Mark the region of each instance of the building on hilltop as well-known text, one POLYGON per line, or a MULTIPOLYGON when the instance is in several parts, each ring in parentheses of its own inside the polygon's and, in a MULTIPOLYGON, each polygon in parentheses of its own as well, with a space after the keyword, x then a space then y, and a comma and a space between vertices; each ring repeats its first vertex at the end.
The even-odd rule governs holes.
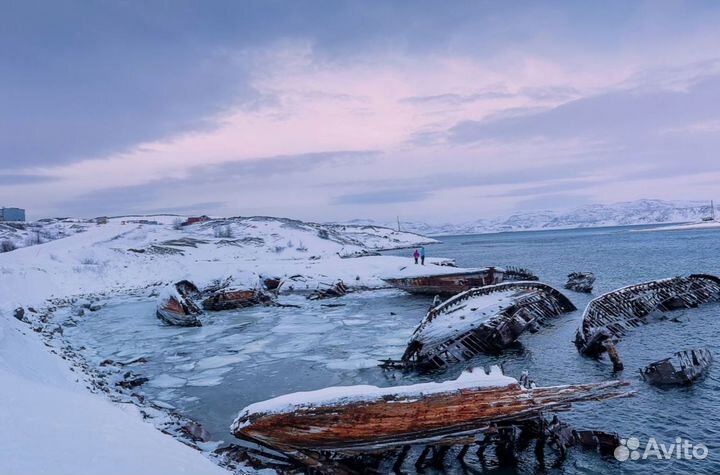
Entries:
POLYGON ((25 210, 18 208, 8 208, 2 207, 0 210, 0 221, 26 221, 25 214, 25 210))

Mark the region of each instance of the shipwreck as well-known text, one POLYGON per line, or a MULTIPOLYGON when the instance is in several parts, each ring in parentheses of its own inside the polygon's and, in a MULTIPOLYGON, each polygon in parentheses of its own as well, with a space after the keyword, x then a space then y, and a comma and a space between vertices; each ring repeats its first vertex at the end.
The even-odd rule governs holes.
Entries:
POLYGON ((527 330, 535 331, 549 319, 577 309, 569 299, 551 286, 538 282, 511 282, 472 289, 461 293, 430 309, 412 335, 401 360, 385 360, 380 365, 386 368, 409 368, 425 371, 442 369, 448 365, 468 360, 482 353, 496 353, 513 343, 527 330))
POLYGON ((332 284, 328 284, 320 283, 317 289, 308 295, 306 299, 313 300, 320 300, 329 298, 333 298, 345 296, 348 292, 348 286, 341 280, 339 279, 332 284))
POLYGON ((382 279, 392 286, 408 292, 433 296, 437 295, 450 296, 473 288, 497 284, 510 281, 533 281, 538 280, 537 276, 527 269, 512 267, 489 267, 453 273, 423 275, 411 277, 395 278, 388 278, 382 279))
POLYGON ((591 293, 596 279, 595 276, 592 272, 574 272, 569 274, 568 274, 565 288, 576 292, 587 293, 591 293))
POLYGON ((581 354, 588 356, 596 357, 607 351, 616 371, 622 370, 623 366, 614 344, 629 330, 649 322, 648 316, 656 312, 665 312, 678 309, 693 308, 708 302, 720 300, 720 278, 706 274, 694 274, 686 277, 677 277, 652 281, 628 286, 602 295, 592 300, 585 309, 581 326, 576 333, 575 344, 581 354))
POLYGON ((168 324, 179 326, 189 326, 200 327, 201 323, 198 317, 202 312, 194 302, 192 297, 199 296, 200 293, 198 289, 193 283, 186 280, 182 280, 166 287, 160 294, 156 306, 156 317, 168 324))
POLYGON ((702 348, 677 352, 671 357, 658 361, 654 362, 640 370, 642 378, 649 383, 659 385, 686 385, 691 383, 705 373, 710 366, 713 360, 711 352, 708 349, 702 348))
POLYGON ((226 288, 214 292, 203 301, 202 305, 205 310, 219 311, 242 308, 258 305, 269 305, 274 303, 274 296, 267 291, 256 289, 242 289, 226 288))
MULTIPOLYGON (((516 427, 526 430, 537 439, 536 455, 543 450, 546 439, 544 413, 570 410, 573 403, 604 400, 632 395, 624 387, 627 383, 616 381, 548 387, 526 388, 515 379, 502 374, 500 367, 494 366, 486 372, 479 368, 463 372, 457 380, 440 383, 428 383, 386 388, 371 386, 332 387, 315 391, 294 393, 250 405, 241 411, 231 427, 232 433, 239 438, 273 450, 299 466, 315 470, 320 473, 357 473, 342 458, 367 454, 383 454, 396 459, 392 470, 399 471, 408 454, 414 449, 422 450, 416 465, 422 464, 431 448, 440 462, 452 446, 462 446, 458 458, 464 457, 471 445, 478 445, 478 458, 490 440, 497 443, 496 453, 514 450, 516 427)), ((368 468, 367 460, 362 465, 362 471, 368 468)))

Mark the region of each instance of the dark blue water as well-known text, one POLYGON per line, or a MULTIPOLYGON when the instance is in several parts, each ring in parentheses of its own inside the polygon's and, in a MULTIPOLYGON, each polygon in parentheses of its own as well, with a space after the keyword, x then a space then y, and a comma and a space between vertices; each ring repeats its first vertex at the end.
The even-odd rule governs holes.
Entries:
MULTIPOLYGON (((600 229, 441 237, 443 243, 427 247, 428 256, 454 258, 459 266, 510 265, 528 267, 548 283, 561 289, 569 272, 592 271, 598 277, 593 295, 566 293, 580 310, 560 317, 536 334, 523 335, 520 347, 497 357, 478 356, 475 365, 501 363, 508 375, 517 376, 526 369, 540 386, 608 380, 617 377, 630 382, 637 394, 635 398, 580 405, 560 416, 575 427, 613 431, 640 439, 642 450, 650 437, 669 446, 678 437, 709 447, 706 460, 644 460, 620 462, 575 449, 561 469, 546 468, 547 473, 611 473, 646 474, 659 472, 720 474, 720 404, 718 370, 713 367, 707 377, 688 388, 656 389, 640 381, 637 369, 678 350, 707 346, 714 352, 720 339, 719 304, 673 313, 673 317, 635 330, 617 345, 627 370, 613 377, 609 361, 580 357, 572 343, 584 307, 594 295, 646 280, 699 272, 720 274, 720 231, 632 232, 627 228, 600 229)), ((122 360, 144 355, 149 362, 136 370, 153 380, 142 389, 152 399, 168 403, 203 423, 217 440, 233 441, 227 426, 244 405, 289 392, 316 389, 332 385, 371 384, 386 386, 415 383, 429 378, 383 371, 375 366, 377 359, 401 356, 408 338, 429 305, 429 299, 392 291, 355 293, 341 299, 346 306, 331 308, 294 296, 284 301, 299 304, 302 308, 257 308, 217 313, 207 317, 202 328, 176 328, 160 326, 153 316, 154 301, 117 302, 66 330, 67 339, 87 347, 86 356, 95 362, 107 358, 122 360)), ((531 455, 515 470, 501 473, 535 473, 537 469, 531 455)), ((431 378, 442 380, 456 377, 461 367, 431 378)), ((388 253, 408 256, 412 249, 388 253)), ((474 471, 483 471, 476 463, 474 471)))
MULTIPOLYGON (((444 236, 441 245, 427 247, 428 256, 454 258, 459 266, 512 265, 528 267, 539 275, 542 281, 561 288, 569 271, 592 271, 597 278, 593 295, 565 292, 580 310, 561 317, 538 334, 523 336, 523 350, 495 358, 478 358, 484 362, 501 362, 507 374, 516 375, 526 368, 540 385, 607 380, 612 378, 610 362, 606 359, 596 360, 580 357, 571 341, 581 320, 582 310, 593 296, 630 284, 648 280, 692 273, 720 274, 720 231, 630 232, 638 229, 625 227, 587 230, 506 233, 470 236, 444 236)), ((720 304, 709 304, 700 308, 675 312, 667 315, 679 317, 680 323, 669 319, 636 329, 620 342, 618 349, 627 369, 618 377, 630 382, 637 393, 635 398, 576 406, 575 411, 560 416, 578 427, 616 431, 622 436, 640 438, 642 450, 650 437, 669 446, 678 437, 706 445, 710 452, 705 460, 645 460, 618 462, 611 458, 603 461, 575 451, 562 471, 566 473, 653 473, 659 470, 677 473, 720 473, 720 382, 718 368, 712 368, 706 378, 687 388, 660 389, 649 386, 639 379, 638 368, 680 350, 705 346, 715 352, 720 342, 720 304)))

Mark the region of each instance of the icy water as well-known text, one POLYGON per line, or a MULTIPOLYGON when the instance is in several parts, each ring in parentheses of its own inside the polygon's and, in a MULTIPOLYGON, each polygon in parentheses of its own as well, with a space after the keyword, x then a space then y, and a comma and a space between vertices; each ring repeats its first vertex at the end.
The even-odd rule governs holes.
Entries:
MULTIPOLYGON (((299 304, 302 308, 253 308, 205 315, 202 328, 177 328, 160 325, 154 316, 154 300, 125 302, 110 305, 81 319, 75 328, 66 328, 65 335, 75 346, 84 345, 90 360, 126 360, 145 355, 149 362, 132 369, 152 380, 141 389, 152 399, 168 403, 202 423, 217 440, 234 441, 227 428, 239 410, 250 403, 287 393, 336 385, 371 384, 386 386, 455 378, 460 367, 431 378, 385 372, 375 366, 378 359, 401 356, 408 337, 425 312, 431 300, 388 290, 353 294, 342 299, 311 302, 297 296, 283 298, 283 303, 299 304), (334 302, 345 306, 327 307, 334 302)), ((597 275, 596 288, 592 295, 565 292, 580 310, 562 316, 536 334, 523 335, 520 346, 498 357, 478 357, 476 364, 502 363, 507 374, 517 376, 526 369, 540 386, 613 379, 609 361, 581 358, 572 343, 584 307, 592 297, 622 286, 652 279, 699 272, 720 274, 720 231, 630 232, 630 228, 601 229, 442 237, 443 244, 427 247, 428 256, 454 258, 459 266, 510 265, 529 267, 545 282, 561 288, 569 271, 592 271, 597 275)), ((713 367, 706 378, 687 388, 657 389, 640 381, 638 368, 679 350, 705 346, 715 353, 720 337, 719 304, 711 304, 666 315, 672 317, 634 330, 617 345, 626 369, 619 377, 630 382, 637 395, 630 399, 576 405, 573 411, 560 416, 575 427, 617 431, 623 436, 640 438, 642 452, 650 436, 667 447, 679 437, 710 448, 705 460, 650 459, 623 462, 575 449, 561 469, 546 468, 547 473, 599 473, 647 474, 656 473, 720 473, 720 385, 718 367, 713 367)), ((535 473, 536 465, 529 456, 515 471, 485 469, 485 473, 535 473)), ((396 255, 410 255, 411 250, 387 252, 396 255)), ((477 464, 472 471, 483 471, 477 464)))

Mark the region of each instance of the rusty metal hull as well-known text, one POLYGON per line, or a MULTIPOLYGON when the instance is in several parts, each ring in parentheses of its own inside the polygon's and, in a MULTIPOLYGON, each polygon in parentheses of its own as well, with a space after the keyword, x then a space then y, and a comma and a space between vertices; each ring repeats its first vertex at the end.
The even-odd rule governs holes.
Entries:
POLYGON ((537 280, 537 277, 525 269, 490 267, 470 272, 461 272, 437 275, 420 276, 403 278, 390 278, 384 279, 387 283, 395 287, 411 293, 429 295, 452 295, 478 287, 492 285, 507 281, 528 280, 537 280))
POLYGON ((200 294, 197 287, 189 281, 183 280, 176 283, 169 287, 170 291, 165 292, 161 295, 156 307, 156 317, 168 324, 177 326, 200 327, 201 323, 197 316, 202 312, 193 301, 192 296, 200 294))
POLYGON ((329 451, 362 452, 414 444, 433 444, 481 433, 493 424, 518 423, 538 417, 544 412, 569 410, 571 403, 628 396, 619 389, 627 383, 613 382, 526 389, 517 384, 503 387, 466 389, 458 391, 427 396, 389 396, 380 400, 354 402, 342 405, 299 407, 291 412, 276 414, 252 414, 237 420, 233 426, 233 432, 236 437, 262 443, 271 447, 329 451))
POLYGON ((196 315, 185 313, 181 306, 176 301, 172 301, 171 303, 162 307, 158 307, 156 310, 156 317, 168 324, 177 326, 198 327, 202 325, 196 315))
POLYGON ((202 304, 203 308, 207 310, 219 311, 224 310, 243 308, 261 304, 267 304, 272 302, 272 298, 264 293, 260 291, 252 289, 246 289, 228 290, 224 289, 216 292, 204 300, 202 304))

